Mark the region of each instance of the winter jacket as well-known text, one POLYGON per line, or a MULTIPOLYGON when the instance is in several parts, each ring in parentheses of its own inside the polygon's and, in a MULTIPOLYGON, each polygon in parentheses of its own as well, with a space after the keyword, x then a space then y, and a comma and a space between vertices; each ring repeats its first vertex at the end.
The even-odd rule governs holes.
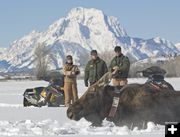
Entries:
POLYGON ((63 68, 63 72, 65 77, 64 78, 64 82, 76 82, 76 78, 77 76, 80 72, 80 71, 78 67, 78 66, 71 64, 65 64, 63 68))
POLYGON ((127 57, 122 54, 119 56, 117 56, 112 59, 109 67, 109 71, 113 72, 115 68, 117 71, 116 73, 113 77, 113 78, 118 79, 126 79, 128 76, 129 71, 130 67, 130 62, 128 58, 129 57, 127 57))
POLYGON ((91 86, 93 84, 100 79, 108 70, 107 66, 105 62, 106 61, 104 61, 98 57, 94 62, 94 60, 90 60, 87 64, 85 68, 85 76, 84 78, 85 84, 86 86, 89 80, 91 86))

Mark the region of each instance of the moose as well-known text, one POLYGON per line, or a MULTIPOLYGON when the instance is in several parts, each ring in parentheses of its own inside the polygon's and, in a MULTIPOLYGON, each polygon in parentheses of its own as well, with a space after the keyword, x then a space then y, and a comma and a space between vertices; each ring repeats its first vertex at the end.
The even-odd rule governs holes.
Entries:
POLYGON ((115 125, 120 126, 126 125, 130 128, 134 127, 145 128, 147 122, 151 121, 157 124, 163 124, 164 126, 165 122, 169 122, 180 121, 180 92, 175 91, 170 88, 166 88, 162 89, 160 88, 156 88, 147 83, 143 84, 129 84, 122 87, 116 87, 109 85, 109 81, 112 75, 108 72, 97 82, 93 85, 89 87, 85 93, 73 104, 67 109, 67 117, 78 122, 81 118, 85 118, 86 120, 91 122, 93 126, 101 126, 103 120, 106 119, 115 123, 115 125))

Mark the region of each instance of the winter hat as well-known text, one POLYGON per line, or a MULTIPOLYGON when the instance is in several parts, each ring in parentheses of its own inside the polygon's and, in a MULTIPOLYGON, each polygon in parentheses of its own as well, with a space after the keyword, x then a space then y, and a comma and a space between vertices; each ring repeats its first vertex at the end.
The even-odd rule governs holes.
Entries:
POLYGON ((96 50, 92 50, 91 53, 91 55, 97 55, 97 51, 96 50))
POLYGON ((72 60, 73 59, 71 55, 67 55, 66 58, 68 60, 72 60))
POLYGON ((121 52, 121 47, 120 46, 116 46, 114 49, 115 52, 121 52))

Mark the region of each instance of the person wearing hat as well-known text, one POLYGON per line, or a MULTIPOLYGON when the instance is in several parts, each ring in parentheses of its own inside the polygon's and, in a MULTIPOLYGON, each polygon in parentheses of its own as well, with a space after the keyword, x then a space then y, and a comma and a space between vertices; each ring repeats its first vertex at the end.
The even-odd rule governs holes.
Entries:
POLYGON ((65 102, 65 106, 69 107, 69 105, 75 102, 78 98, 77 84, 76 79, 77 75, 80 74, 80 70, 79 70, 78 66, 73 64, 73 59, 71 55, 68 55, 66 58, 66 62, 63 68, 64 78, 64 88, 65 102))
POLYGON ((111 61, 109 68, 109 69, 112 73, 112 82, 113 86, 123 86, 127 84, 128 82, 127 80, 129 72, 130 66, 130 62, 128 57, 123 55, 121 51, 121 47, 120 46, 116 46, 114 49, 116 55, 115 56, 111 61))
POLYGON ((108 72, 108 69, 106 64, 104 60, 103 60, 99 57, 98 56, 97 52, 96 50, 92 50, 91 53, 91 60, 89 61, 88 62, 85 68, 85 75, 84 80, 86 88, 87 87, 90 85, 94 84, 96 82, 107 72, 108 72))

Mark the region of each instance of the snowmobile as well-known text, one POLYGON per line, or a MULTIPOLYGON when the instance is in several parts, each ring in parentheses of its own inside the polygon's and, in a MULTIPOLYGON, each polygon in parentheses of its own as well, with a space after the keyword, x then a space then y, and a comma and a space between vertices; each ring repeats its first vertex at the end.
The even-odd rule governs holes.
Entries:
POLYGON ((26 89, 23 95, 24 97, 23 103, 24 107, 32 106, 39 107, 46 106, 51 107, 55 107, 64 106, 64 88, 63 90, 64 84, 64 79, 63 75, 62 75, 57 78, 52 78, 50 79, 46 77, 45 81, 49 81, 49 85, 46 87, 37 87, 30 89, 26 89))
POLYGON ((166 72, 167 71, 163 69, 158 66, 154 66, 147 68, 141 71, 137 71, 137 73, 141 73, 143 77, 147 77, 149 79, 144 83, 151 85, 155 88, 164 89, 169 89, 173 91, 174 91, 174 89, 172 85, 166 81, 164 79, 166 72))

